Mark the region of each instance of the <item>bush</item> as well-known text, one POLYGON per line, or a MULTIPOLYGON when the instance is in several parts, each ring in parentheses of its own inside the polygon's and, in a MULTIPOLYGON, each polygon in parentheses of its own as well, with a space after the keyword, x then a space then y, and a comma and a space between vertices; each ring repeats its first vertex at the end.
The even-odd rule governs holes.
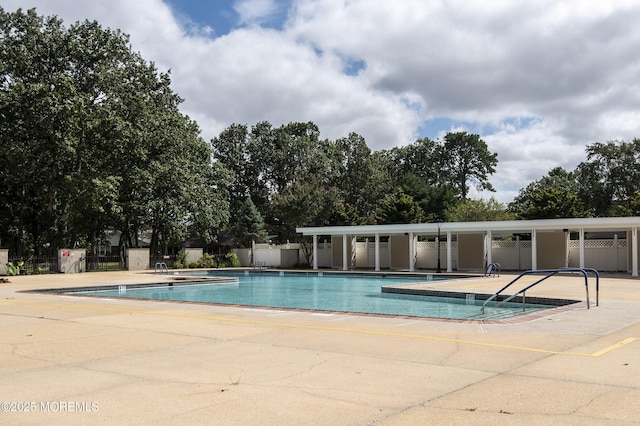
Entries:
POLYGON ((198 267, 201 268, 212 268, 216 267, 216 260, 214 255, 207 254, 203 254, 203 256, 199 259, 198 263, 198 267))
POLYGON ((240 265, 239 259, 235 253, 227 253, 224 258, 224 261, 220 263, 222 264, 226 267, 239 267, 240 265))
POLYGON ((175 261, 173 265, 174 268, 179 269, 183 269, 187 267, 186 262, 187 254, 185 249, 181 249, 178 253, 175 261))
POLYGON ((20 269, 23 267, 24 263, 22 260, 15 265, 11 262, 6 263, 6 271, 7 275, 11 276, 15 276, 25 273, 20 269))
MULTIPOLYGON (((229 267, 239 267, 240 265, 239 259, 235 253, 228 253, 223 257, 217 260, 219 256, 210 254, 204 254, 197 262, 191 263, 187 266, 190 268, 206 268, 229 267)), ((178 262, 185 262, 180 259, 180 252, 178 258, 174 264, 175 265, 182 264, 178 262)))

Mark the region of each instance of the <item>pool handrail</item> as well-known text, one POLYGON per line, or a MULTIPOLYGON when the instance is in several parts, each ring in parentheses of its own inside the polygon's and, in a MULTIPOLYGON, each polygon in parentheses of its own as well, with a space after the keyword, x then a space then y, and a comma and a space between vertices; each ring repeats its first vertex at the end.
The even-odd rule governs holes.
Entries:
POLYGON ((265 270, 267 265, 265 260, 261 260, 263 261, 258 261, 254 262, 253 268, 253 272, 255 273, 257 268, 257 270, 260 274, 263 270, 265 270))
POLYGON ((563 273, 581 273, 584 277, 585 285, 587 309, 590 309, 588 285, 588 272, 593 272, 596 279, 596 306, 599 306, 599 275, 598 271, 592 268, 561 268, 559 269, 531 270, 523 272, 495 293, 484 302, 481 309, 483 314, 486 305, 491 301, 495 299, 505 290, 516 282, 521 278, 528 275, 534 275, 547 274, 547 275, 522 289, 503 300, 498 303, 499 304, 505 303, 511 300, 519 294, 524 294, 529 289, 551 277, 563 273))
POLYGON ((495 262, 488 265, 484 275, 486 277, 488 277, 493 274, 494 278, 496 276, 496 272, 498 277, 500 276, 501 269, 501 265, 499 263, 495 262))
POLYGON ((154 268, 154 273, 157 274, 159 269, 161 274, 167 273, 165 274, 168 274, 169 273, 167 264, 164 262, 156 262, 154 268))

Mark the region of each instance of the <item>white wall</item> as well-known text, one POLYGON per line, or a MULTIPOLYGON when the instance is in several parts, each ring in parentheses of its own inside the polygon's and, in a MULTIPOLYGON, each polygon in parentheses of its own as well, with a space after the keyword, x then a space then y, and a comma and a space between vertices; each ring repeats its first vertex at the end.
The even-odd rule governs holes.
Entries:
POLYGON ((527 270, 531 269, 532 263, 531 248, 532 246, 531 241, 522 241, 518 240, 512 241, 494 241, 492 243, 492 259, 493 263, 499 263, 502 270, 527 270))
POLYGON ((140 270, 146 270, 150 268, 150 256, 148 248, 128 248, 126 254, 126 260, 127 270, 131 271, 140 270))
MULTIPOLYGON (((616 271, 625 272, 629 269, 627 240, 585 240, 585 267, 593 268, 599 271, 616 271)), ((531 247, 531 241, 510 241, 493 240, 492 245, 492 261, 500 264, 503 271, 522 271, 531 269, 532 264, 531 247)), ((437 269, 437 242, 429 241, 416 243, 416 269, 437 269)), ((357 242, 356 247, 356 267, 370 269, 375 268, 375 241, 371 240, 367 242, 357 242)), ((332 256, 331 243, 322 241, 318 245, 318 268, 327 268, 342 269, 342 259, 336 260, 338 264, 332 264, 332 256)), ((257 260, 265 260, 270 267, 280 267, 281 261, 279 246, 268 248, 257 248, 255 254, 257 260)), ((569 267, 579 267, 579 241, 569 241, 569 267)), ((380 242, 380 269, 389 269, 390 265, 389 245, 385 242, 380 242)), ((250 249, 239 249, 233 250, 238 256, 242 266, 253 266, 250 262, 250 249)), ((441 268, 445 269, 447 265, 447 253, 446 242, 441 242, 440 249, 441 268)), ((452 240, 452 269, 457 271, 457 242, 452 240)), ((299 260, 304 261, 304 255, 299 251, 299 260)))
POLYGON ((237 248, 235 249, 231 249, 231 252, 236 254, 238 258, 240 265, 244 267, 252 266, 251 251, 251 249, 247 248, 237 248))
MULTIPOLYGON (((426 242, 417 242, 417 255, 416 268, 423 269, 437 269, 438 249, 438 245, 437 241, 430 241, 426 242)), ((440 241, 440 257, 441 269, 447 269, 447 241, 440 241)), ((457 242, 452 240, 452 268, 457 270, 457 242)))
MULTIPOLYGON (((360 268, 375 269, 375 240, 370 240, 367 242, 358 242, 356 245, 356 267, 360 268)), ((390 263, 389 244, 386 242, 380 242, 380 266, 383 270, 389 268, 390 263)), ((336 268, 339 265, 335 265, 336 268)))
MULTIPOLYGON (((613 240, 585 240, 585 252, 584 250, 585 263, 584 267, 589 268, 593 268, 599 271, 620 272, 627 272, 629 269, 627 244, 627 240, 621 240, 615 239, 613 240)), ((580 258, 579 241, 570 241, 569 246, 569 267, 580 267, 580 258)))
POLYGON ((185 248, 186 260, 186 264, 189 265, 189 264, 198 262, 202 257, 203 255, 203 248, 185 248))
POLYGON ((248 248, 244 249, 232 249, 231 251, 237 255, 241 266, 246 267, 251 267, 255 264, 260 264, 264 262, 265 266, 275 268, 281 267, 288 268, 292 267, 304 260, 304 255, 302 254, 298 244, 271 245, 269 244, 255 244, 253 252, 253 260, 251 257, 252 250, 248 248))
POLYGON ((6 275, 6 263, 8 263, 8 249, 0 249, 0 275, 6 275))
MULTIPOLYGON (((86 249, 60 249, 58 252, 58 256, 59 272, 64 273, 75 273, 86 272, 86 249)), ((147 264, 149 262, 147 254, 147 264)))

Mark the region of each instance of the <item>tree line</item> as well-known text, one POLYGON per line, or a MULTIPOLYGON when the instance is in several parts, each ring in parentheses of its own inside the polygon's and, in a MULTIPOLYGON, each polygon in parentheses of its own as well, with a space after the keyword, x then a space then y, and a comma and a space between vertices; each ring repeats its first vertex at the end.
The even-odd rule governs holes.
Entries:
POLYGON ((122 245, 138 247, 142 231, 151 231, 151 246, 157 251, 164 245, 196 235, 213 240, 213 230, 220 228, 228 219, 227 171, 211 160, 210 145, 200 138, 198 124, 179 112, 180 98, 170 89, 170 74, 158 72, 155 66, 130 49, 128 35, 102 27, 95 21, 80 22, 65 28, 59 18, 39 16, 34 9, 9 13, 0 8, 0 182, 0 244, 11 249, 15 255, 38 254, 60 247, 96 247, 102 242, 107 231, 120 231, 122 245))
POLYGON ((640 139, 635 138, 631 141, 610 141, 605 143, 597 142, 590 144, 586 147, 586 160, 582 162, 572 172, 559 167, 553 168, 547 175, 523 188, 507 207, 518 219, 544 219, 578 217, 607 217, 640 216, 640 139))
POLYGON ((297 239, 295 228, 303 226, 353 225, 396 223, 412 223, 446 219, 447 210, 467 199, 470 184, 481 189, 493 190, 488 177, 495 172, 497 157, 477 135, 464 132, 449 133, 442 140, 420 139, 410 145, 372 152, 362 136, 354 133, 334 141, 320 138, 320 131, 314 123, 290 123, 276 128, 267 122, 260 122, 250 128, 243 124, 233 124, 212 140, 213 158, 232 172, 230 187, 230 216, 229 229, 239 245, 246 246, 253 240, 264 240, 267 232, 280 241, 297 239))
POLYGON ((162 252, 191 238, 200 238, 206 245, 224 242, 243 247, 256 240, 296 241, 295 227, 313 226, 543 218, 639 214, 640 201, 638 193, 640 141, 595 143, 587 147, 587 159, 573 172, 553 168, 548 175, 524 188, 507 207, 493 199, 470 199, 470 188, 493 191, 490 181, 499 159, 478 135, 454 131, 435 141, 425 137, 405 146, 372 152, 362 136, 354 133, 335 140, 321 139, 320 130, 313 122, 293 122, 276 127, 265 121, 250 125, 233 123, 210 141, 203 140, 197 123, 178 110, 182 99, 171 90, 170 73, 163 73, 130 48, 128 36, 117 30, 105 29, 94 21, 77 22, 67 28, 56 16, 39 16, 34 9, 9 13, 0 8, 0 245, 19 256, 42 253, 62 247, 99 247, 109 232, 118 231, 122 246, 139 247, 142 233, 149 233, 152 252, 162 252))

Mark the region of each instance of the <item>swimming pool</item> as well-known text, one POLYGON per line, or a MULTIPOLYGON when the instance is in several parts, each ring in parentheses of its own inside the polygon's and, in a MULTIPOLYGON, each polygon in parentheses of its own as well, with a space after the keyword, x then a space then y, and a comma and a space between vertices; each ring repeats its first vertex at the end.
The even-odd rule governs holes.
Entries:
MULTIPOLYGON (((382 288, 395 285, 437 280, 445 276, 419 275, 403 276, 393 275, 331 274, 262 273, 237 273, 210 271, 196 273, 192 275, 224 276, 234 278, 229 280, 196 282, 192 281, 145 285, 114 286, 97 289, 67 292, 78 295, 191 302, 260 307, 374 314, 417 317, 463 319, 501 319, 523 314, 522 304, 508 303, 499 307, 487 306, 483 315, 480 308, 483 302, 467 295, 463 298, 440 297, 382 292, 382 288)), ((550 305, 528 304, 526 313, 554 307, 550 305)))

